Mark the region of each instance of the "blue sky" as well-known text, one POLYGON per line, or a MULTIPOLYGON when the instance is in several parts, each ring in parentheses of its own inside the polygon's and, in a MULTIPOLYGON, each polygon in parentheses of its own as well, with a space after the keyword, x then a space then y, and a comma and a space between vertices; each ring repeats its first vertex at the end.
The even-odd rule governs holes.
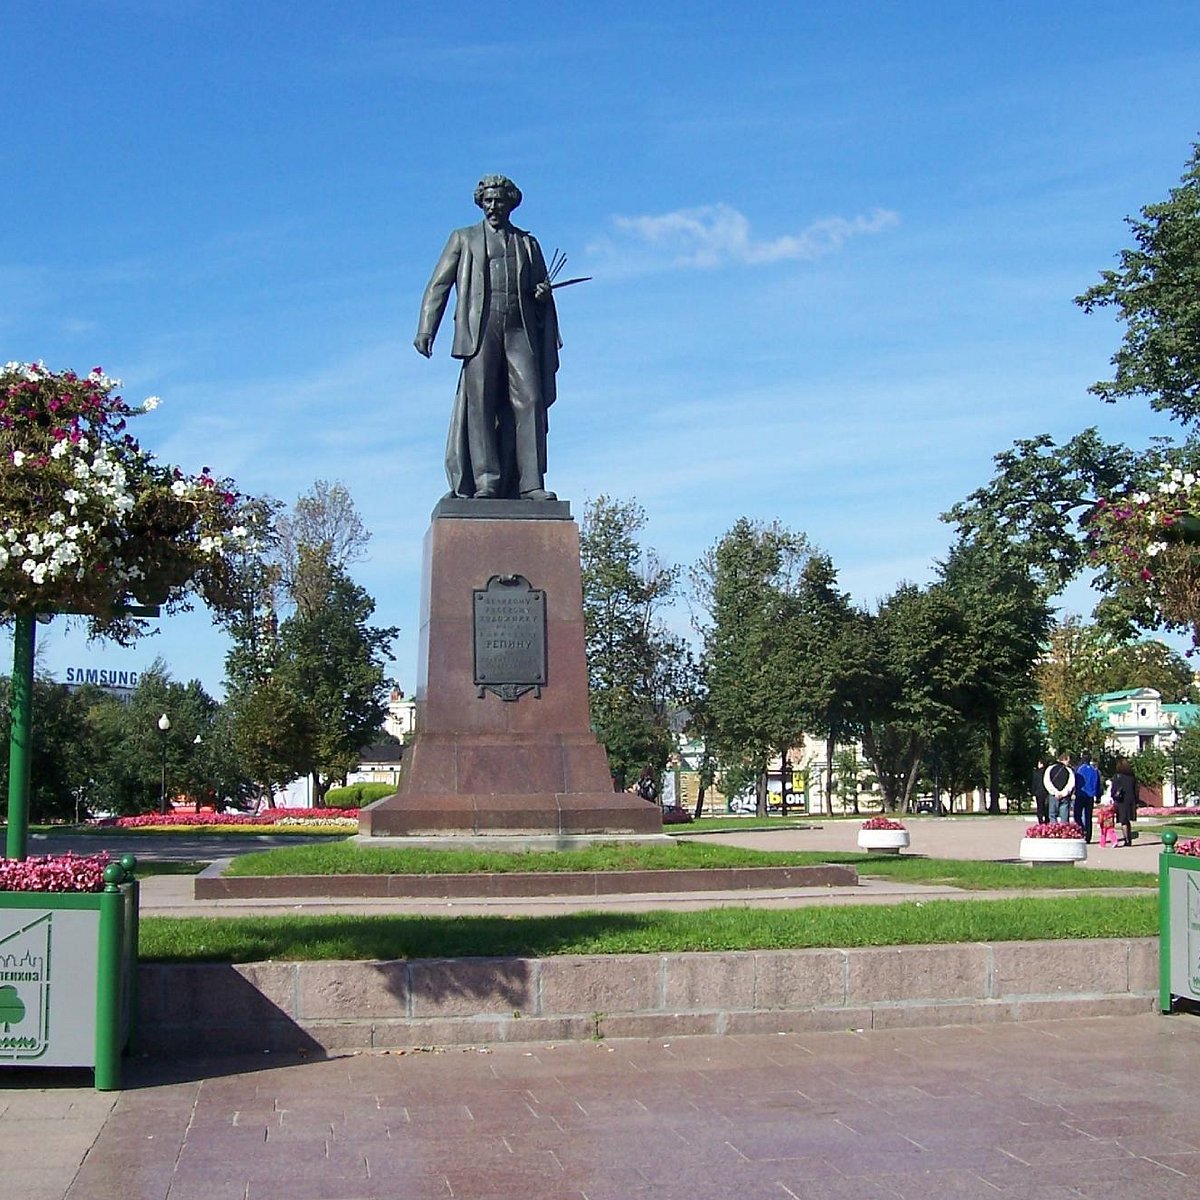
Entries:
MULTIPOLYGON (((992 456, 1018 438, 1046 431, 1062 439, 1089 425, 1138 445, 1169 426, 1140 403, 1106 407, 1085 390, 1105 373, 1121 331, 1107 315, 1086 316, 1071 302, 1130 240, 1123 218, 1168 193, 1200 135, 1200 7, 1192 3, 791 3, 772 10, 702 2, 576 4, 170 0, 12 0, 5 6, 4 185, 0 190, 0 354, 84 371, 97 364, 124 380, 126 398, 163 397, 136 432, 162 459, 233 476, 244 490, 292 500, 320 477, 346 483, 374 537, 356 576, 376 597, 378 621, 401 626, 393 673, 413 687, 421 538, 445 484, 441 459, 456 371, 444 330, 429 363, 411 348, 421 291, 449 230, 478 219, 470 195, 480 174, 508 173, 526 193, 514 220, 569 256, 568 273, 596 277, 558 297, 564 345, 547 482, 579 512, 597 493, 640 502, 648 516, 645 539, 665 560, 689 565, 740 516, 784 522, 830 553, 854 599, 871 604, 904 578, 924 582, 951 539, 937 515, 990 476, 992 456)), ((172 619, 132 650, 92 645, 60 619, 41 632, 42 664, 61 678, 69 664, 140 670, 161 654, 174 676, 220 690, 225 644, 202 613, 172 619)))

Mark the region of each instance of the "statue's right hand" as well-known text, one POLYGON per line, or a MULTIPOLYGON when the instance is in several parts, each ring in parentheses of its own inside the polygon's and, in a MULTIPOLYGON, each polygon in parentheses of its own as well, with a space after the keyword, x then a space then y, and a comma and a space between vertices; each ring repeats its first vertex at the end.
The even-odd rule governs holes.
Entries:
POLYGON ((427 358, 431 357, 432 351, 432 338, 427 335, 419 335, 414 340, 413 344, 417 351, 423 356, 427 358))

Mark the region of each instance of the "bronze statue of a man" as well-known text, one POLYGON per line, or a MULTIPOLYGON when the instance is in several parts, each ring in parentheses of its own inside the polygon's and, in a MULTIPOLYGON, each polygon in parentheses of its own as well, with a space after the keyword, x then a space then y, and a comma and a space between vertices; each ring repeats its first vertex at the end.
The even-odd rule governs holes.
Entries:
POLYGON ((512 225, 508 217, 523 199, 520 190, 506 176, 488 175, 479 182, 473 200, 484 212, 484 221, 452 232, 424 293, 414 347, 428 358, 453 285, 457 289, 452 355, 462 361, 446 448, 446 469, 452 496, 479 499, 520 498, 530 500, 555 500, 555 493, 545 490, 547 411, 555 398, 560 340, 552 289, 542 251, 533 235, 512 225))

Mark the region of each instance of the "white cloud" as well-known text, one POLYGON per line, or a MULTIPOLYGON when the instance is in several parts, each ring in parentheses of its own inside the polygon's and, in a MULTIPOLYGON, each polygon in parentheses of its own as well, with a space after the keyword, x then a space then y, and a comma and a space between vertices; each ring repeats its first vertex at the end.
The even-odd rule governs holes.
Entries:
POLYGON ((815 220, 798 233, 767 239, 754 238, 748 218, 730 205, 718 204, 653 215, 612 217, 618 236, 589 245, 589 253, 620 260, 638 254, 643 267, 658 265, 687 268, 711 268, 727 263, 754 265, 783 261, 808 261, 838 250, 849 238, 886 231, 900 224, 896 212, 878 208, 852 218, 830 217, 815 220), (644 261, 647 250, 651 260, 644 261))

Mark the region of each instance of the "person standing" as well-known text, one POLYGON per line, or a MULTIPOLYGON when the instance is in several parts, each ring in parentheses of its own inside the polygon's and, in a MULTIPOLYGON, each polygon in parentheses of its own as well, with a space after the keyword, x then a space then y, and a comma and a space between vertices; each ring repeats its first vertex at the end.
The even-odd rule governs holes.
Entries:
POLYGON ((1065 752, 1060 755, 1058 760, 1046 768, 1043 776, 1048 795, 1048 815, 1050 823, 1069 822, 1071 818, 1071 800, 1075 787, 1075 773, 1071 766, 1070 755, 1065 752))
POLYGON ((1037 822, 1042 825, 1048 821, 1048 800, 1049 794, 1045 783, 1044 776, 1046 765, 1043 759, 1039 758, 1031 779, 1031 789, 1034 799, 1037 822))
POLYGON ((1090 843, 1092 839, 1093 823, 1093 812, 1100 788, 1100 776, 1097 768, 1093 765, 1089 754, 1083 753, 1079 766, 1075 770, 1075 785, 1074 816, 1076 823, 1083 828, 1086 842, 1090 843))
POLYGON ((1136 812, 1138 804, 1138 786, 1128 760, 1122 758, 1116 765, 1116 769, 1111 785, 1111 794, 1116 810, 1116 823, 1122 826, 1124 834, 1124 842, 1119 844, 1127 846, 1132 844, 1133 835, 1131 825, 1136 818, 1136 812))

